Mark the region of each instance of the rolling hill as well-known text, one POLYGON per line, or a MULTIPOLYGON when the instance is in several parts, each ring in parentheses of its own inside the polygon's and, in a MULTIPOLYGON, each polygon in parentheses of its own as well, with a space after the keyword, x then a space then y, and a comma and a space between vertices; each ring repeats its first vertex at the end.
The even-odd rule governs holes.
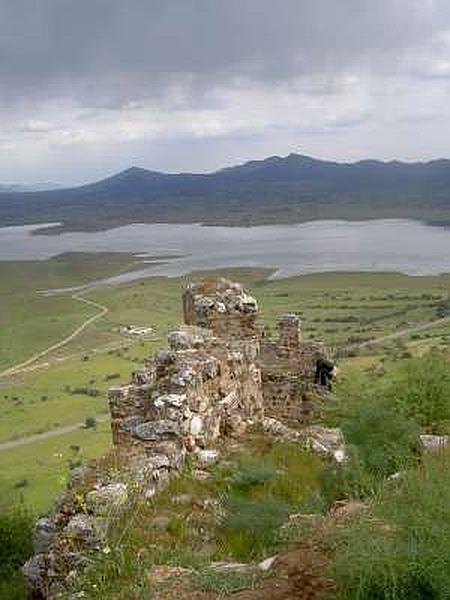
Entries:
POLYGON ((420 163, 388 162, 365 160, 353 163, 342 163, 318 160, 307 156, 292 154, 286 157, 275 156, 206 174, 179 173, 169 174, 134 167, 97 182, 75 188, 46 191, 0 193, 0 222, 3 226, 41 222, 61 222, 61 227, 51 230, 97 230, 134 222, 203 222, 208 224, 245 225, 298 222, 318 218, 362 219, 384 217, 403 217, 420 218, 436 224, 450 224, 450 160, 443 159, 420 163))

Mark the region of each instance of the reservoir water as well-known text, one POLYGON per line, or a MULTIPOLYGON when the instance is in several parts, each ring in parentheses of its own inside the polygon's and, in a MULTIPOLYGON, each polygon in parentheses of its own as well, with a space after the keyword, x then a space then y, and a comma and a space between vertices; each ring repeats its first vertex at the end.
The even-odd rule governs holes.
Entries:
POLYGON ((417 221, 401 219, 391 219, 357 222, 331 220, 310 222, 299 224, 250 227, 205 227, 198 224, 134 224, 98 232, 70 232, 53 235, 37 235, 32 233, 46 224, 18 226, 0 228, 0 260, 43 260, 67 252, 129 252, 138 255, 143 261, 148 260, 139 270, 112 278, 107 282, 116 283, 152 275, 176 276, 199 270, 241 266, 248 267, 270 267, 276 270, 275 277, 285 277, 300 274, 331 271, 395 271, 415 275, 436 274, 450 271, 450 229, 430 226, 417 221), (152 257, 164 256, 164 262, 152 263, 152 257))

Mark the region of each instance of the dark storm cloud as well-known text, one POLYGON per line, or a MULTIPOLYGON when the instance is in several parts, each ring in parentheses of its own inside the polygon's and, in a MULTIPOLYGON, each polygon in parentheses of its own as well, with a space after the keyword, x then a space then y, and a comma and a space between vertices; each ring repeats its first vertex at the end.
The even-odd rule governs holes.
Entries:
POLYGON ((344 72, 358 70, 367 74, 396 72, 411 49, 438 43, 438 36, 450 27, 448 2, 427 0, 314 0, 114 0, 3 0, 0 5, 0 103, 13 103, 58 96, 70 97, 88 106, 119 108, 130 99, 164 96, 166 91, 180 88, 189 90, 192 101, 212 86, 247 80, 280 83, 318 74, 322 80, 336 80, 344 72))
POLYGON ((363 157, 424 159, 448 154, 450 127, 450 2, 445 0, 0 0, 0 180, 27 183, 47 180, 74 183, 91 180, 133 164, 161 170, 209 170, 248 159, 297 151, 326 158, 351 160, 363 157))

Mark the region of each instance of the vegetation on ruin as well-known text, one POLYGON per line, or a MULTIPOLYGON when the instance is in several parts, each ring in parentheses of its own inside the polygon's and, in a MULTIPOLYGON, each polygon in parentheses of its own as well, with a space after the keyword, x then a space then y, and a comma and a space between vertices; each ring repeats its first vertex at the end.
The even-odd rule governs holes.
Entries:
POLYGON ((260 560, 282 549, 285 543, 286 532, 280 529, 291 513, 296 513, 317 489, 321 460, 293 444, 272 442, 262 436, 250 434, 245 441, 221 446, 221 461, 207 469, 208 478, 204 481, 198 480, 189 463, 180 476, 172 480, 167 488, 154 499, 147 501, 138 496, 136 503, 110 524, 109 534, 102 553, 75 588, 84 592, 88 598, 141 598, 159 590, 160 582, 152 584, 151 567, 161 564, 186 568, 194 578, 194 586, 219 592, 227 592, 256 585, 256 577, 246 573, 223 573, 208 569, 211 562, 226 561, 250 562, 260 560))
POLYGON ((447 412, 430 411, 424 422, 424 407, 417 403, 414 391, 418 386, 435 407, 443 407, 450 391, 449 382, 445 375, 448 368, 448 355, 434 351, 420 359, 404 359, 389 363, 384 373, 355 371, 346 373, 339 387, 337 402, 330 404, 326 419, 345 431, 349 453, 348 464, 337 466, 306 453, 298 446, 284 442, 275 443, 254 434, 243 442, 223 445, 219 465, 207 467, 208 479, 199 481, 190 463, 161 495, 150 501, 139 500, 130 510, 112 522, 102 555, 75 588, 89 598, 189 598, 201 590, 213 592, 223 597, 240 589, 259 589, 270 575, 239 570, 239 565, 229 572, 216 571, 208 566, 212 561, 228 561, 248 564, 270 556, 314 545, 324 550, 329 559, 322 577, 332 577, 335 589, 330 597, 341 600, 369 600, 443 599, 448 597, 448 506, 450 498, 449 452, 425 455, 418 445, 418 432, 430 430, 447 431, 447 412), (334 525, 327 512, 336 500, 364 501, 365 507, 345 522, 345 527, 334 525), (181 575, 162 580, 152 578, 153 569, 159 565, 182 568, 181 575), (329 522, 324 529, 308 522, 297 524, 289 515, 309 513, 329 522))

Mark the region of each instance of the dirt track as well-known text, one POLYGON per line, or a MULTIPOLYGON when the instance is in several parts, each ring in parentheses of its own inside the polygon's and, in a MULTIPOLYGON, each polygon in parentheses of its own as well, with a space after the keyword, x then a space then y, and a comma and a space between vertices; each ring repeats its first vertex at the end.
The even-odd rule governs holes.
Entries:
POLYGON ((24 369, 33 363, 47 355, 51 352, 61 348, 67 344, 75 338, 91 324, 105 315, 110 311, 107 307, 85 298, 78 294, 73 294, 71 297, 76 300, 99 309, 101 311, 90 317, 85 321, 70 334, 58 342, 37 353, 30 358, 23 362, 13 366, 0 373, 0 378, 15 374, 24 369))
MULTIPOLYGON (((85 427, 85 423, 82 422, 50 430, 45 432, 24 437, 14 440, 7 441, 0 444, 0 452, 13 449, 30 444, 35 443, 70 433, 85 427)), ((109 415, 100 415, 95 417, 97 423, 105 422, 109 419, 109 415)))

